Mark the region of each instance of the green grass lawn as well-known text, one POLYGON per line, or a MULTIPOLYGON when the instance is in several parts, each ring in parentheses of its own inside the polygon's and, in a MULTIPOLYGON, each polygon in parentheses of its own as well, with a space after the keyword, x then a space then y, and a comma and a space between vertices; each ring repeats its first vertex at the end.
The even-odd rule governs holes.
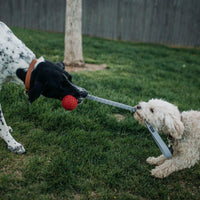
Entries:
MULTIPOLYGON (((31 105, 27 103, 27 99, 23 94, 24 87, 13 84, 5 84, 0 94, 0 100, 6 121, 14 130, 13 135, 17 141, 23 144, 27 152, 23 155, 16 155, 8 151, 4 141, 0 139, 0 199, 4 200, 11 199, 27 200, 72 199, 76 200, 97 199, 116 199, 127 200, 160 199, 164 200, 173 199, 200 199, 200 163, 189 169, 174 173, 166 179, 161 180, 151 177, 150 171, 153 167, 146 163, 146 157, 151 156, 158 156, 160 152, 147 129, 139 125, 128 111, 123 110, 86 100, 72 112, 65 111, 62 107, 60 101, 41 97, 31 105), (125 119, 119 122, 115 119, 115 114, 123 115, 125 119)), ((190 49, 170 48, 164 45, 144 44, 138 44, 87 37, 83 37, 83 51, 85 61, 89 63, 107 64, 107 69, 103 71, 89 72, 81 72, 73 74, 73 82, 78 85, 87 89, 91 94, 133 106, 142 100, 146 101, 152 98, 161 98, 177 105, 181 111, 193 109, 200 110, 200 49, 190 49)), ((50 33, 14 28, 14 33, 31 49, 36 53, 37 57, 42 56, 54 62, 63 60, 64 44, 64 34, 50 33)))

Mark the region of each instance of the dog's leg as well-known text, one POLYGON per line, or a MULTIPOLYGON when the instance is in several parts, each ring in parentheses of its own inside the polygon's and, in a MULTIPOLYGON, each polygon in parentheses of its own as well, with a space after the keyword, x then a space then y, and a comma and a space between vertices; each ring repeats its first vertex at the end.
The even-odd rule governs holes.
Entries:
POLYGON ((7 125, 4 118, 1 107, 1 104, 0 106, 0 136, 7 144, 8 145, 8 149, 14 152, 14 153, 21 154, 25 152, 25 150, 23 146, 14 139, 10 133, 12 130, 12 128, 8 126, 7 125))
MULTIPOLYGON (((172 157, 171 159, 167 160, 162 164, 156 167, 155 169, 151 170, 152 177, 153 176, 157 178, 164 178, 168 176, 172 173, 176 171, 183 170, 181 169, 189 168, 195 165, 195 164, 199 159, 199 153, 198 151, 194 152, 194 150, 191 155, 180 154, 176 154, 178 155, 172 157)), ((196 149, 198 149, 197 147, 196 149)))
POLYGON ((175 166, 172 160, 173 159, 168 159, 170 160, 164 160, 166 161, 162 164, 158 166, 154 169, 151 170, 151 175, 157 178, 164 178, 166 177, 175 171, 177 171, 177 169, 176 164, 175 166))
POLYGON ((166 159, 167 158, 163 155, 160 156, 156 158, 155 157, 151 157, 147 158, 146 162, 152 165, 161 165, 163 162, 164 164, 164 162, 166 159))

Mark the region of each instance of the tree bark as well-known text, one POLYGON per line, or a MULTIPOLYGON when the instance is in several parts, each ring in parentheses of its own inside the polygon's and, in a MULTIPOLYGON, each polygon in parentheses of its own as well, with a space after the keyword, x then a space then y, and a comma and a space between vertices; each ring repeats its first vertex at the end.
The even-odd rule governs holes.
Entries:
POLYGON ((64 62, 66 66, 84 66, 84 63, 82 51, 82 0, 66 0, 66 13, 65 32, 65 47, 64 62))

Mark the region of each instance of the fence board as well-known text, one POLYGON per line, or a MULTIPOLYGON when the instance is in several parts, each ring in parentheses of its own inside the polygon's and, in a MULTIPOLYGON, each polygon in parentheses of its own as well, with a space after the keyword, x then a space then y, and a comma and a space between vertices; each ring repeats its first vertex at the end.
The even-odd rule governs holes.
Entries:
MULTIPOLYGON (((93 36, 134 41, 158 43, 187 46, 200 46, 200 0, 82 0, 83 9, 82 28, 83 34, 93 36)), ((65 0, 0 0, 0 20, 3 21, 9 25, 13 26, 44 30, 47 31, 64 32, 65 28, 65 0)))

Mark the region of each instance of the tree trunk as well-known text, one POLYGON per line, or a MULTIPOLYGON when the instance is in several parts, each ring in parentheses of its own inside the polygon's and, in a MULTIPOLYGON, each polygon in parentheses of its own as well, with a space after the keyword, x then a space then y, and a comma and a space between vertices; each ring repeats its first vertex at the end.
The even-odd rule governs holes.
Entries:
POLYGON ((64 62, 66 66, 84 66, 84 63, 82 51, 82 4, 82 0, 66 0, 66 13, 65 32, 65 47, 64 62))

